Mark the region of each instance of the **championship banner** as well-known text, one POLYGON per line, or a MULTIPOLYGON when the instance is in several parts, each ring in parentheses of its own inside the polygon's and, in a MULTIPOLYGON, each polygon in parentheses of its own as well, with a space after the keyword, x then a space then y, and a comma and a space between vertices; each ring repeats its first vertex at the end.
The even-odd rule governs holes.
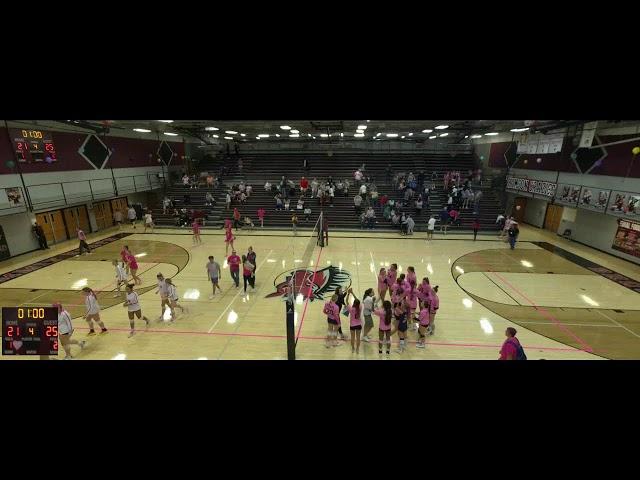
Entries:
POLYGON ((640 193, 634 193, 617 191, 613 191, 610 196, 609 203, 607 207, 607 213, 615 216, 636 217, 640 217, 640 193))
POLYGON ((618 229, 615 236, 612 247, 614 249, 636 257, 640 257, 640 223, 631 220, 621 219, 618 222, 618 229))
POLYGON ((552 197, 554 196, 557 188, 557 184, 552 182, 547 182, 538 180, 509 176, 507 176, 506 189, 509 190, 514 190, 520 192, 525 192, 552 197))
POLYGON ((555 201, 556 204, 561 204, 569 206, 576 207, 580 197, 581 186, 577 185, 559 184, 556 192, 555 201))
POLYGON ((608 203, 611 190, 603 190, 598 188, 582 186, 582 189, 578 206, 580 208, 601 212, 604 212, 608 203))

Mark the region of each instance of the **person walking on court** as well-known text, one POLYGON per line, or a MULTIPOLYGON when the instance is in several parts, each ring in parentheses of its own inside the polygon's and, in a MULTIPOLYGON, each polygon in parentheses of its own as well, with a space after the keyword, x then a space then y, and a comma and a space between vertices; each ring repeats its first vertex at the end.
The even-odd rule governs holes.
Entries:
POLYGON ((54 303, 52 306, 57 308, 58 312, 58 337, 65 352, 65 360, 70 360, 73 358, 71 354, 71 345, 77 345, 83 350, 87 341, 80 341, 72 339, 72 337, 74 330, 72 323, 71 315, 63 307, 60 303, 54 303))
POLYGON ((162 273, 157 273, 157 283, 158 287, 155 293, 160 294, 161 306, 161 311, 160 315, 157 319, 157 321, 162 321, 164 316, 165 305, 170 308, 170 302, 168 298, 168 286, 164 277, 162 273))
POLYGON ((188 311, 178 303, 179 298, 177 292, 177 288, 169 277, 165 280, 167 287, 167 297, 170 303, 171 319, 172 323, 175 319, 175 309, 178 308, 181 310, 181 313, 188 313, 188 311))
POLYGON ((212 287, 213 291, 211 296, 209 296, 209 299, 213 299, 215 294, 216 288, 222 293, 219 283, 218 285, 221 271, 219 263, 215 261, 213 256, 208 256, 209 261, 206 266, 207 275, 208 279, 212 282, 212 287))
POLYGON ((121 293, 120 289, 122 285, 126 285, 127 281, 127 274, 123 266, 118 261, 114 259, 111 264, 115 267, 116 279, 116 286, 117 292, 112 296, 115 298, 119 297, 121 293))
POLYGON ((297 230, 298 218, 295 212, 292 215, 291 219, 293 232, 294 236, 298 235, 297 234, 297 230))
POLYGON ((126 262, 135 284, 138 285, 142 283, 142 280, 137 276, 137 272, 139 267, 137 263, 137 261, 134 255, 130 253, 126 255, 126 262))
POLYGON ((253 274, 254 269, 254 265, 249 261, 245 255, 242 255, 242 261, 243 275, 244 287, 243 296, 246 296, 247 288, 247 282, 250 286, 253 292, 255 290, 255 286, 253 274))
POLYGON ((76 229, 78 238, 80 242, 79 247, 79 255, 83 255, 84 251, 84 249, 86 249, 88 254, 92 253, 90 248, 86 241, 86 236, 84 232, 79 228, 77 227, 76 229))
POLYGON ((236 253, 235 248, 227 259, 227 263, 229 266, 230 273, 233 280, 235 284, 236 288, 239 288, 239 271, 241 259, 236 253))
POLYGON ((506 339, 501 347, 499 360, 526 360, 527 358, 519 341, 516 337, 517 331, 514 327, 507 327, 505 333, 506 339))
POLYGON ((510 245, 510 249, 514 249, 519 234, 518 223, 514 221, 512 221, 507 233, 508 233, 509 241, 510 245))
POLYGON ((254 267, 253 275, 255 278, 255 274, 257 269, 256 257, 257 258, 256 254, 253 249, 252 246, 248 246, 248 251, 246 255, 248 260, 252 263, 254 267))
POLYGON ((429 220, 427 224, 427 240, 432 240, 433 238, 433 234, 435 226, 436 220, 434 216, 432 215, 429 220))
POLYGON ((123 307, 127 307, 128 311, 128 315, 131 331, 130 329, 129 338, 135 334, 135 323, 134 316, 145 321, 148 328, 149 324, 149 319, 145 316, 142 315, 142 311, 139 302, 139 298, 138 293, 134 291, 134 284, 128 284, 126 288, 126 299, 124 303, 123 302, 123 307))
POLYGON ((135 224, 137 216, 135 209, 131 206, 130 206, 127 213, 127 217, 130 223, 133 227, 134 229, 136 228, 135 224))
POLYGON ((87 322, 89 326, 89 330, 88 335, 95 335, 95 332, 93 323, 94 319, 101 329, 101 334, 107 332, 107 329, 100 318, 100 307, 97 301, 97 297, 92 289, 88 287, 84 287, 82 290, 85 297, 86 315, 85 313, 84 318, 87 322))
POLYGON ((472 221, 473 235, 474 235, 473 240, 476 241, 477 234, 480 227, 479 219, 477 217, 472 221))

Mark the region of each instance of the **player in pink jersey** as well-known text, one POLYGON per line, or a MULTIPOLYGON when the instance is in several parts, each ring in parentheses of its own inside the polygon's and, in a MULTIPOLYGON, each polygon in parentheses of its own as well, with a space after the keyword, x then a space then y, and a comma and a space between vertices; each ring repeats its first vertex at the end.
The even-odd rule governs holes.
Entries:
POLYGON ((382 354, 383 345, 386 344, 386 352, 389 356, 391 343, 390 335, 392 324, 392 319, 393 315, 391 302, 387 300, 383 302, 383 308, 379 308, 373 311, 379 318, 379 354, 382 354))
POLYGON ((134 255, 130 254, 128 254, 126 258, 126 262, 129 267, 130 272, 133 278, 135 284, 138 285, 142 283, 142 280, 137 276, 137 272, 139 267, 137 263, 137 261, 134 255))
POLYGON ((387 271, 387 277, 386 281, 387 285, 390 289, 393 285, 396 281, 397 277, 397 271, 398 267, 397 264, 393 263, 389 268, 387 271))
POLYGON ((264 225, 265 209, 261 207, 262 208, 259 208, 257 212, 258 218, 260 220, 261 226, 262 228, 264 225))
POLYGON ((200 220, 199 218, 194 220, 192 224, 193 238, 193 246, 197 245, 202 244, 202 241, 200 235, 200 220))
POLYGON ((415 270, 413 266, 409 266, 407 269, 406 280, 409 283, 414 282, 414 284, 418 284, 417 280, 415 270))
POLYGON ((414 321, 414 314, 418 306, 418 292, 415 286, 415 281, 409 282, 409 287, 406 293, 406 297, 408 306, 407 315, 407 320, 410 328, 418 329, 418 325, 414 321))
POLYGON ((386 283, 387 273, 385 268, 381 268, 378 275, 377 280, 377 289, 380 299, 384 301, 388 288, 386 283))
POLYGON ((401 353, 405 350, 406 346, 407 328, 408 330, 407 317, 409 304, 407 298, 405 297, 399 299, 399 301, 393 305, 393 312, 395 320, 394 323, 394 327, 389 334, 391 338, 397 331, 399 339, 399 347, 396 353, 401 353))
POLYGON ((419 336, 419 339, 416 345, 417 348, 425 348, 426 339, 426 335, 428 330, 430 319, 430 314, 429 303, 421 301, 420 303, 419 326, 418 332, 419 336))
POLYGON ((326 343, 326 347, 328 348, 332 346, 336 347, 341 345, 337 338, 337 332, 340 321, 339 317, 340 313, 340 309, 336 303, 337 299, 337 295, 334 294, 331 298, 329 302, 325 303, 323 310, 323 312, 327 317, 328 327, 326 343))
POLYGON ((418 286, 419 298, 419 299, 424 302, 429 301, 430 298, 432 294, 432 289, 430 285, 428 277, 424 277, 421 284, 418 286))
POLYGON ((433 335, 435 328, 435 318, 437 311, 439 308, 439 298, 437 294, 439 286, 435 286, 433 289, 430 305, 429 331, 429 335, 433 335))
POLYGON ((356 355, 359 353, 360 341, 362 327, 363 309, 360 301, 353 293, 352 289, 349 288, 346 299, 346 304, 348 305, 349 296, 353 296, 354 300, 352 306, 348 307, 349 311, 350 325, 352 354, 355 350, 356 355))
POLYGON ((228 255, 228 249, 230 245, 233 251, 235 237, 232 232, 231 228, 227 228, 229 229, 226 229, 225 238, 226 249, 225 250, 225 255, 228 255))
POLYGON ((404 291, 406 286, 405 281, 405 274, 400 274, 400 275, 396 280, 390 287, 390 289, 392 293, 392 295, 395 294, 395 293, 398 288, 402 288, 404 291))

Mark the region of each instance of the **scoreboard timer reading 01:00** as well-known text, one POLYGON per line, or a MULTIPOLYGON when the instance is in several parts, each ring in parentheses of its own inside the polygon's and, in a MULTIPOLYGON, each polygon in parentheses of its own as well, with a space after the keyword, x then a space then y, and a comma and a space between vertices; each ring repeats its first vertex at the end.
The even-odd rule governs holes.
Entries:
POLYGON ((2 355, 58 355, 58 312, 56 307, 36 307, 32 308, 22 307, 2 307, 2 355))

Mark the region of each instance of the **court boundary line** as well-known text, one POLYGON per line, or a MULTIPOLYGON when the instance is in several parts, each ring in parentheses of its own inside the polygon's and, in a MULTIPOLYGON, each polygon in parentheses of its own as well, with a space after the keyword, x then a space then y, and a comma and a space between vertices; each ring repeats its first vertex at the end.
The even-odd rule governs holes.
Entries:
POLYGON ((640 335, 634 332, 620 323, 597 309, 593 309, 600 315, 603 316, 611 321, 619 327, 622 328, 640 339, 640 335))
MULTIPOLYGON (((497 286, 499 290, 503 292, 517 304, 514 306, 524 306, 520 303, 514 298, 505 290, 497 283, 486 274, 486 272, 482 272, 485 277, 490 280, 493 284, 497 286)), ((498 302, 496 303, 500 303, 502 302, 498 302)))

